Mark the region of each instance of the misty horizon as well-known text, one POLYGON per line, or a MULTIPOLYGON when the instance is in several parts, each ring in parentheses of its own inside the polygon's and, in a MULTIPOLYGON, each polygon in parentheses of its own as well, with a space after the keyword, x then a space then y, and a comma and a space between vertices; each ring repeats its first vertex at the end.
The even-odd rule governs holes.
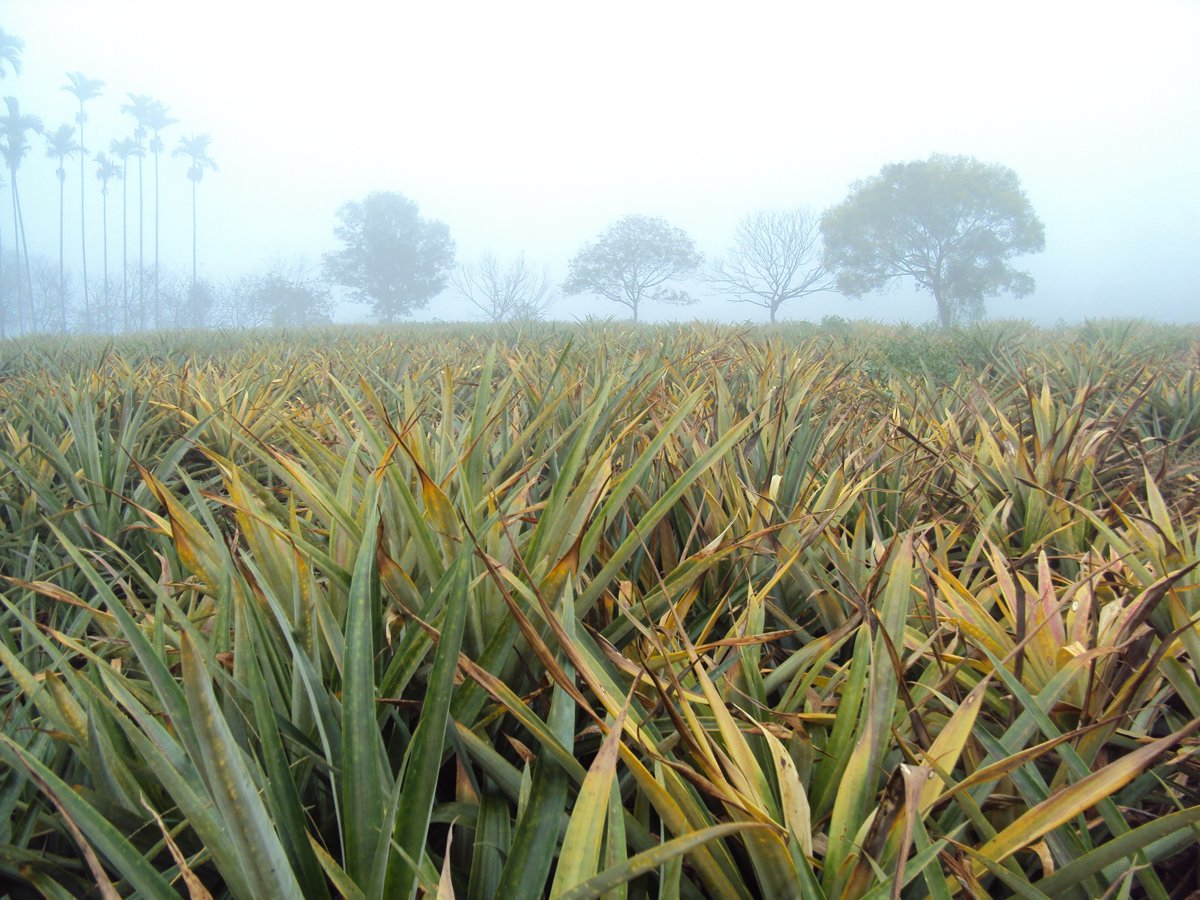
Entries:
MULTIPOLYGON (((396 10, 366 3, 330 18, 267 3, 214 3, 205 18, 174 14, 143 0, 84 6, 64 0, 13 0, 0 26, 25 42, 22 74, 3 78, 0 88, 52 129, 75 120, 76 100, 62 89, 69 71, 105 80, 104 94, 88 106, 88 156, 131 133, 134 122, 119 110, 129 94, 150 94, 180 121, 164 134, 162 169, 162 267, 191 273, 191 205, 186 161, 170 156, 183 134, 208 133, 219 170, 205 175, 198 192, 200 277, 218 282, 306 258, 318 270, 322 255, 336 249, 336 210, 374 191, 398 191, 449 227, 460 263, 519 254, 560 283, 570 257, 622 215, 658 216, 688 233, 708 260, 726 255, 739 220, 758 210, 808 206, 818 215, 883 166, 945 152, 1011 167, 1046 229, 1046 251, 1016 260, 1038 283, 1032 296, 989 300, 988 316, 1039 322, 1142 315, 1166 321, 1195 321, 1200 262, 1200 65, 1192 51, 1200 34, 1200 11, 1182 2, 1154 2, 1123 18, 1118 7, 1018 5, 1002 20, 944 3, 924 4, 925 17, 873 3, 812 12, 752 3, 733 21, 673 3, 643 9, 629 3, 585 14, 538 2, 507 11, 467 3, 431 10, 396 10), (794 35, 815 35, 798 47, 794 35)), ((787 305, 782 319, 859 318, 929 322, 933 303, 909 284, 858 301, 827 293, 787 305)), ((30 254, 58 258, 58 183, 39 137, 20 171, 30 254)), ((763 311, 727 301, 698 285, 693 307, 646 306, 644 320, 766 321, 763 311)), ((66 255, 73 269, 79 261, 78 158, 66 165, 66 255)), ((551 310, 552 318, 624 317, 624 310, 597 298, 565 296, 551 310)), ((88 161, 89 275, 100 269, 100 190, 88 161)), ((411 320, 480 318, 451 287, 411 320)), ((120 182, 109 196, 110 259, 120 260, 120 182)), ((365 319, 362 306, 340 305, 338 321, 365 319)))

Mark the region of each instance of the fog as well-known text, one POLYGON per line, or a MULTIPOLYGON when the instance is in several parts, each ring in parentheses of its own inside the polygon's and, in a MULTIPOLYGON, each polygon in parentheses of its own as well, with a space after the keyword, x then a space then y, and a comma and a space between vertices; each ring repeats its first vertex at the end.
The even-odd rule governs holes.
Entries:
MULTIPOLYGON (((14 96, 50 128, 75 119, 76 99, 62 89, 70 70, 106 81, 104 95, 88 104, 87 145, 92 152, 132 133, 133 121, 119 111, 129 93, 148 94, 165 103, 179 123, 163 133, 161 264, 191 271, 191 208, 185 161, 169 156, 183 134, 206 132, 218 169, 199 184, 200 276, 218 280, 335 249, 335 210, 373 190, 399 191, 449 226, 462 260, 519 253, 561 278, 573 253, 622 214, 660 216, 689 233, 707 257, 723 255, 742 216, 760 209, 807 205, 817 212, 843 199, 852 184, 892 162, 961 153, 1013 168, 1046 230, 1046 252, 1017 261, 1038 281, 1031 297, 991 299, 989 313, 1038 321, 1136 315, 1174 321, 1200 319, 1200 5, 1190 0, 1120 3, 886 3, 482 2, 301 4, 247 0, 187 4, 148 0, 4 0, 0 28, 24 40, 23 71, 0 80, 0 94, 14 96)), ((831 293, 784 306, 783 318, 816 320, 827 314, 883 320, 931 321, 934 304, 910 285, 854 302, 831 293)), ((30 253, 58 257, 58 183, 39 137, 19 174, 30 253)), ((686 309, 647 305, 643 319, 766 320, 764 311, 708 295, 686 309)), ((66 254, 78 260, 78 164, 67 162, 66 254)), ((553 316, 623 315, 625 310, 593 297, 559 299, 553 316)), ((464 319, 479 314, 448 290, 414 318, 464 319)), ((88 165, 89 267, 100 267, 98 186, 88 165)), ((110 193, 110 256, 119 261, 120 183, 110 193)), ((339 318, 364 317, 365 309, 343 304, 339 318)))

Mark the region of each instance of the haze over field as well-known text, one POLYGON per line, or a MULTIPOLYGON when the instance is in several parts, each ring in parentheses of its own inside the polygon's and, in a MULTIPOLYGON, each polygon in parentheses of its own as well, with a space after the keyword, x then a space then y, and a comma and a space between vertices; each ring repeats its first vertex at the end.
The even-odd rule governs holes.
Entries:
MULTIPOLYGON (((275 258, 319 257, 335 247, 335 209, 374 190, 400 191, 450 228, 461 260, 520 253, 561 280, 570 257, 614 220, 630 212, 662 217, 688 232, 708 258, 725 254, 738 220, 758 209, 806 204, 819 211, 843 199, 852 184, 889 164, 939 153, 966 154, 1013 168, 1046 230, 1046 252, 1016 261, 1037 279, 1037 293, 1018 301, 996 298, 988 311, 1049 321, 1139 314, 1173 321, 1196 320, 1200 296, 1200 4, 1154 0, 1140 5, 1014 2, 1003 7, 945 2, 813 4, 567 3, 347 3, 322 13, 284 2, 213 0, 201 7, 150 0, 6 0, 0 26, 25 40, 22 74, 0 85, 52 128, 75 119, 76 99, 61 89, 70 70, 106 81, 105 94, 88 105, 89 151, 130 134, 132 121, 118 110, 132 92, 160 99, 181 122, 163 136, 162 263, 180 270, 190 267, 190 189, 184 161, 168 156, 183 134, 208 132, 219 168, 200 185, 200 276, 218 279, 261 269, 275 258)), ((905 287, 857 302, 830 294, 785 307, 783 318, 860 317, 929 321, 934 313, 928 296, 905 287)), ((21 189, 31 253, 57 254, 58 183, 39 138, 22 171, 21 189)), ((727 302, 700 289, 696 307, 647 306, 644 318, 764 319, 760 310, 727 302)), ((608 302, 580 296, 558 300, 554 316, 624 315, 608 302)), ((475 311, 448 290, 417 317, 471 318, 475 311)), ((67 255, 78 254, 78 205, 67 199, 67 255)), ((68 198, 77 196, 77 162, 68 165, 68 198)), ((343 306, 342 318, 361 315, 361 307, 343 306)), ((100 250, 88 236, 93 268, 100 250)), ((100 218, 95 194, 87 214, 100 218)))

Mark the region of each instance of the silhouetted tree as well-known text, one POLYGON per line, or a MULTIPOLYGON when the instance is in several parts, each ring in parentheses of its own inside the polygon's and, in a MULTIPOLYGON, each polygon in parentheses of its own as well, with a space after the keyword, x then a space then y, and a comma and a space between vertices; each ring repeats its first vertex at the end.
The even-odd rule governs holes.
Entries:
POLYGON ((14 242, 18 250, 16 257, 19 270, 22 255, 24 257, 27 294, 20 288, 20 274, 18 270, 18 328, 24 328, 23 296, 27 296, 32 309, 33 288, 27 243, 24 230, 17 175, 19 168, 29 149, 28 132, 42 133, 43 123, 39 117, 22 113, 15 97, 5 97, 7 113, 0 117, 0 151, 3 155, 9 171, 13 213, 14 242))
POLYGON ((85 137, 85 124, 87 120, 85 106, 86 102, 99 96, 104 85, 103 81, 89 78, 79 72, 67 73, 68 83, 63 89, 76 97, 79 107, 76 120, 79 127, 80 167, 80 212, 82 275, 82 282, 85 323, 90 325, 90 306, 88 292, 88 278, 86 236, 86 188, 85 165, 88 155, 85 137))
POLYGON ((155 206, 155 235, 154 239, 155 259, 154 268, 155 290, 155 328, 160 327, 159 271, 160 267, 160 194, 159 155, 165 148, 160 132, 178 121, 170 116, 168 108, 157 99, 151 104, 147 125, 152 134, 149 146, 154 158, 155 206))
POLYGON ((751 304, 768 310, 771 323, 775 323, 779 309, 786 302, 816 293, 833 289, 833 283, 821 259, 821 234, 818 220, 804 207, 786 210, 756 212, 746 217, 738 226, 734 243, 726 259, 717 261, 708 272, 707 281, 717 292, 727 296, 730 301, 751 304))
POLYGON ((197 206, 196 202, 197 188, 206 170, 217 171, 217 166, 208 154, 210 137, 207 133, 182 137, 172 156, 186 156, 190 161, 187 176, 192 184, 192 221, 193 229, 192 252, 192 284, 196 284, 197 270, 197 206))
POLYGON ((584 246, 569 263, 568 276, 562 287, 566 295, 593 293, 629 308, 637 323, 641 303, 646 299, 678 305, 695 302, 685 291, 667 287, 666 283, 693 274, 702 263, 702 257, 696 250, 692 239, 681 229, 672 226, 662 219, 630 214, 612 224, 595 242, 584 246))
POLYGON ((826 264, 837 273, 837 289, 854 298, 906 276, 933 295, 942 327, 982 316, 985 298, 1007 291, 1018 297, 1031 293, 1035 285, 1031 276, 1008 265, 1013 256, 1044 250, 1044 230, 1012 169, 967 157, 935 155, 926 160, 883 166, 879 175, 856 183, 846 201, 826 212, 822 220, 826 264))
POLYGON ((496 323, 507 320, 536 321, 544 318, 551 302, 552 288, 547 272, 537 273, 528 266, 522 253, 505 265, 501 264, 493 254, 487 253, 476 264, 460 266, 450 278, 455 288, 485 314, 489 320, 496 323))
POLYGON ((95 154, 96 170, 96 177, 101 183, 102 212, 103 256, 103 291, 105 310, 105 319, 110 331, 112 322, 109 271, 108 232, 108 222, 107 203, 109 182, 114 178, 123 178, 123 169, 112 160, 103 152, 95 154))
POLYGON ((239 300, 251 317, 252 324, 276 327, 302 327, 332 322, 333 301, 329 289, 317 279, 311 276, 303 265, 275 266, 265 274, 243 278, 239 287, 239 300))
POLYGON ((66 177, 65 160, 80 152, 81 147, 75 140, 75 128, 68 124, 62 124, 54 132, 46 134, 46 154, 48 158, 56 159, 58 164, 56 171, 60 189, 59 216, 59 280, 60 284, 59 297, 60 330, 65 333, 67 327, 66 318, 64 241, 65 233, 65 181, 66 177))
POLYGON ((352 299, 370 304, 375 315, 384 322, 392 322, 424 306, 446 287, 448 273, 454 265, 455 246, 445 223, 421 218, 417 204, 395 192, 374 192, 361 201, 344 204, 338 211, 339 224, 335 227, 335 234, 344 244, 343 250, 324 256, 324 274, 331 283, 350 288, 352 299))
POLYGON ((24 40, 14 35, 9 35, 0 27, 0 78, 6 77, 6 68, 11 69, 14 75, 19 75, 21 71, 21 55, 24 48, 24 40))
POLYGON ((123 330, 129 330, 128 260, 127 255, 128 236, 127 232, 128 220, 127 209, 128 161, 131 156, 139 158, 139 179, 140 173, 141 159, 144 155, 144 150, 138 139, 132 137, 122 140, 115 140, 110 143, 110 151, 121 158, 122 196, 122 302, 123 330))
POLYGON ((148 126, 155 101, 147 95, 128 94, 129 102, 122 105, 122 111, 132 116, 135 121, 135 128, 131 139, 137 144, 137 152, 129 155, 136 155, 138 162, 138 294, 137 315, 139 327, 144 324, 145 299, 144 232, 144 174, 145 142, 148 131, 148 126))
MULTIPOLYGON (((24 46, 23 40, 18 37, 8 34, 0 27, 0 78, 4 78, 7 74, 6 69, 11 69, 14 75, 19 74, 21 69, 21 56, 24 46)), ((5 337, 7 307, 0 316, 0 338, 5 337)), ((3 282, 3 243, 0 239, 0 282, 3 282)), ((20 320, 19 279, 20 273, 18 268, 16 283, 18 288, 16 295, 18 299, 18 327, 20 320)), ((17 241, 17 236, 14 231, 14 245, 17 241)), ((19 268, 19 254, 16 261, 19 268)), ((0 238, 2 238, 2 228, 0 228, 0 238)))

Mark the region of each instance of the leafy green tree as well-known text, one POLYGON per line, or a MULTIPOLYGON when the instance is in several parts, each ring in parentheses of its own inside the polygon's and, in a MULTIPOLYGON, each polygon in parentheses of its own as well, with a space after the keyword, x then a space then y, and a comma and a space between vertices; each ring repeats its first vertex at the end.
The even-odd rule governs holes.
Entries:
POLYGON ((104 319, 111 332, 113 318, 111 309, 112 301, 110 294, 108 236, 108 198, 109 182, 115 178, 123 178, 123 168, 101 151, 95 155, 96 169, 96 177, 101 183, 103 252, 103 283, 104 319))
POLYGON ((130 310, 128 286, 128 215, 127 192, 128 179, 125 175, 128 171, 128 161, 131 156, 139 159, 139 180, 141 168, 141 160, 144 156, 144 149, 139 139, 135 136, 121 140, 113 140, 110 144, 110 151, 121 158, 122 196, 122 304, 123 330, 128 331, 130 327, 130 310))
POLYGON ((821 257, 821 235, 819 221, 806 208, 798 207, 793 209, 762 211, 747 216, 738 226, 733 247, 725 259, 716 261, 707 274, 708 283, 732 302, 746 303, 768 310, 771 323, 775 323, 778 311, 785 302, 832 289, 833 285, 821 257))
POLYGON ((563 293, 569 296, 591 292, 631 309, 634 323, 638 322, 640 306, 645 299, 679 305, 695 302, 685 291, 667 286, 668 282, 683 278, 695 272, 703 261, 691 238, 681 229, 672 226, 662 219, 630 214, 614 223, 592 243, 585 245, 569 263, 568 277, 562 286, 563 293))
POLYGON ((423 307, 446 287, 448 275, 454 265, 455 245, 445 224, 420 217, 418 205, 396 192, 373 192, 362 201, 346 203, 339 210, 335 235, 345 244, 342 250, 324 256, 324 271, 328 282, 350 288, 352 300, 369 304, 377 318, 390 323, 423 307))
POLYGON ((47 158, 56 159, 58 164, 56 172, 60 187, 59 218, 59 330, 65 334, 67 326, 66 308, 64 243, 65 233, 65 182, 66 178, 65 161, 80 152, 81 148, 75 140, 75 128, 69 124, 62 124, 53 132, 45 134, 47 158))
POLYGON ((1021 298, 1034 290, 1033 277, 1010 266, 1012 257, 1044 250, 1044 228, 1022 190, 1017 175, 1008 167, 980 162, 972 157, 933 155, 926 160, 885 165, 877 176, 857 182, 845 201, 826 212, 822 220, 826 264, 837 273, 837 289, 855 298, 907 276, 933 295, 942 327, 983 316, 985 298, 1006 292, 1021 298))
POLYGON ((210 136, 206 134, 195 134, 181 138, 179 145, 174 151, 173 156, 186 156, 190 162, 187 176, 192 184, 192 220, 193 230, 192 253, 192 285, 196 285, 197 271, 197 205, 196 201, 197 187, 207 170, 217 171, 217 165, 209 155, 210 136))
POLYGON ((295 327, 325 324, 332 321, 333 302, 329 289, 297 267, 292 272, 277 268, 264 274, 245 279, 242 298, 258 323, 275 327, 295 327))
POLYGON ((85 108, 86 102, 99 96, 105 83, 97 79, 91 79, 79 72, 67 73, 68 83, 63 89, 71 94, 77 99, 79 106, 76 120, 79 127, 80 165, 80 211, 82 278, 85 324, 90 323, 90 306, 88 292, 88 278, 86 236, 86 187, 85 166, 88 156, 88 152, 85 139, 85 124, 87 120, 85 108))
POLYGON ((12 201, 14 234, 14 243, 17 247, 18 329, 25 326, 23 298, 27 298, 30 305, 30 324, 32 320, 33 289, 27 242, 25 236, 17 174, 21 163, 29 151, 28 133, 42 133, 43 121, 37 116, 22 113, 17 99, 10 96, 5 98, 7 113, 0 117, 0 152, 3 156, 10 175, 9 182, 12 201), (25 264, 25 287, 28 293, 22 289, 19 270, 22 256, 25 264))

